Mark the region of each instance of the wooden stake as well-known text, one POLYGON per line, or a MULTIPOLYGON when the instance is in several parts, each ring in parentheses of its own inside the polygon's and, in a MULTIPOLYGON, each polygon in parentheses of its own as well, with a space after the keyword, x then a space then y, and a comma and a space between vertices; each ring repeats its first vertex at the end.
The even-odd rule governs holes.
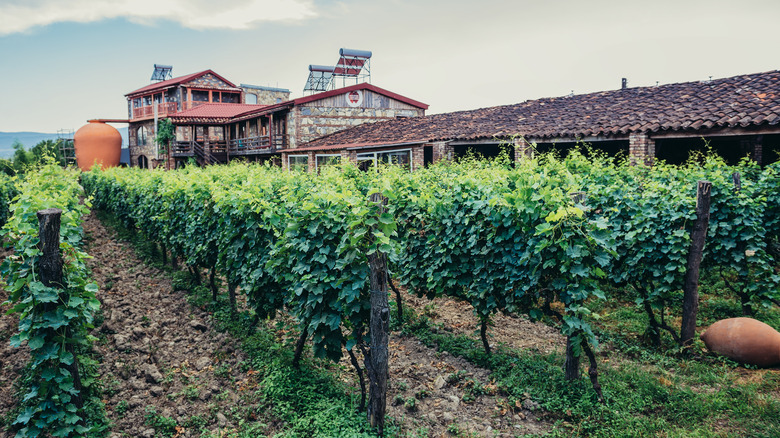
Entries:
MULTIPOLYGON (((39 249, 42 253, 39 261, 39 265, 41 282, 47 287, 63 289, 63 264, 59 247, 60 243, 61 209, 52 208, 38 211, 37 215, 39 222, 39 249)), ((65 347, 67 351, 73 355, 73 362, 67 367, 73 379, 74 389, 78 392, 72 396, 72 400, 79 412, 83 407, 82 386, 79 373, 76 352, 73 344, 69 343, 65 347)), ((56 307, 58 303, 49 303, 52 307, 56 307)), ((66 331, 66 337, 71 337, 70 333, 66 331)))
POLYGON ((684 285, 683 309, 680 339, 681 346, 689 347, 695 334, 699 298, 698 291, 699 271, 707 232, 710 213, 710 199, 712 184, 708 181, 699 181, 697 188, 696 220, 691 235, 691 245, 689 253, 684 285))
MULTIPOLYGON (((390 311, 388 301, 387 278, 387 256, 378 250, 368 256, 370 271, 371 308, 370 331, 371 343, 369 356, 366 361, 369 377, 369 400, 367 412, 368 420, 372 427, 376 427, 379 435, 383 435, 388 375, 388 339, 390 311)), ((383 214, 387 202, 387 198, 378 193, 370 195, 370 201, 380 205, 378 214, 383 214)))

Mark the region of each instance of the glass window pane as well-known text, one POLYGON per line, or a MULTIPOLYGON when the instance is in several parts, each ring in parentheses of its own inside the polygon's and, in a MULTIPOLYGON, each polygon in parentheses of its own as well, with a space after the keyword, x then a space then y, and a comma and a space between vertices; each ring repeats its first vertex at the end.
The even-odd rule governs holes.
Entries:
POLYGON ((301 171, 305 172, 308 171, 308 156, 288 156, 289 164, 289 169, 292 171, 301 171))

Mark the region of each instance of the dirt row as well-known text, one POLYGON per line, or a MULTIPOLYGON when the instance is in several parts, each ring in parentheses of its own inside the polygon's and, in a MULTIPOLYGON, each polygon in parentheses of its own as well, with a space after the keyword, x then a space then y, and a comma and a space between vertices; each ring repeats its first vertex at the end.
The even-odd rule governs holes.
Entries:
MULTIPOLYGON (((283 427, 266 416, 256 405, 252 391, 246 390, 253 378, 245 363, 247 358, 231 337, 213 330, 209 313, 188 304, 184 292, 173 291, 170 274, 150 266, 139 259, 128 243, 119 240, 91 214, 84 223, 91 260, 87 261, 99 286, 98 297, 102 304, 103 323, 94 333, 98 338, 95 348, 101 357, 100 371, 108 416, 113 424, 109 437, 154 437, 155 429, 172 431, 175 437, 228 436, 243 422, 263 422, 263 434, 271 436, 283 427)), ((415 339, 392 335, 390 341, 390 390, 388 396, 388 413, 408 436, 450 436, 467 433, 476 436, 510 437, 519 434, 540 434, 549 430, 550 425, 538 419, 538 404, 528 398, 517 406, 507 406, 506 400, 497 393, 488 372, 460 358, 428 348, 415 339), (488 394, 473 396, 473 385, 479 385, 488 394)), ((562 349, 566 342, 554 329, 522 319, 500 315, 491 329, 491 341, 546 352, 562 349)), ((23 348, 13 349, 7 341, 15 331, 16 316, 0 316, 0 410, 7 413, 13 405, 12 383, 28 359, 23 348)), ((468 305, 448 300, 428 301, 409 296, 407 305, 427 314, 448 331, 472 335, 477 324, 468 305)), ((339 378, 357 389, 357 382, 350 366, 343 366, 339 378)))

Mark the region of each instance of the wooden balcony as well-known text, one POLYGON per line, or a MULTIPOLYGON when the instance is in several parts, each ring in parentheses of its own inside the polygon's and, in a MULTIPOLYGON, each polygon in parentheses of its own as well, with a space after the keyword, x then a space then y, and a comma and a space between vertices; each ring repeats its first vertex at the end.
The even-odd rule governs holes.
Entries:
POLYGON ((277 150, 285 148, 287 144, 287 137, 280 135, 274 136, 272 140, 267 136, 258 136, 234 139, 228 141, 228 152, 230 156, 245 155, 266 154, 275 153, 277 150))
POLYGON ((197 149, 201 149, 209 152, 213 154, 225 154, 227 150, 227 142, 223 141, 215 141, 178 141, 172 142, 171 153, 173 157, 190 157, 196 155, 197 149))
POLYGON ((171 157, 178 158, 194 157, 200 160, 204 160, 210 163, 226 161, 228 157, 241 156, 272 154, 287 146, 287 136, 274 136, 273 140, 269 142, 269 136, 256 136, 225 141, 176 141, 171 143, 171 157))
POLYGON ((158 110, 158 117, 166 116, 177 112, 177 102, 164 102, 166 103, 155 104, 157 105, 144 106, 136 108, 133 108, 132 115, 132 120, 150 118, 154 117, 154 110, 156 106, 158 110))

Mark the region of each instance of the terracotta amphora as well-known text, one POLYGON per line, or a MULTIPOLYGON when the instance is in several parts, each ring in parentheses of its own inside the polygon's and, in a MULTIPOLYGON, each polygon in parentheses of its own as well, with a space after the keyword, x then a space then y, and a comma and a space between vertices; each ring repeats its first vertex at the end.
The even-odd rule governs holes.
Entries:
POLYGON ((722 320, 713 324, 702 334, 701 338, 709 350, 745 364, 751 364, 763 367, 767 367, 780 364, 780 333, 767 324, 751 318, 740 317, 722 320))

